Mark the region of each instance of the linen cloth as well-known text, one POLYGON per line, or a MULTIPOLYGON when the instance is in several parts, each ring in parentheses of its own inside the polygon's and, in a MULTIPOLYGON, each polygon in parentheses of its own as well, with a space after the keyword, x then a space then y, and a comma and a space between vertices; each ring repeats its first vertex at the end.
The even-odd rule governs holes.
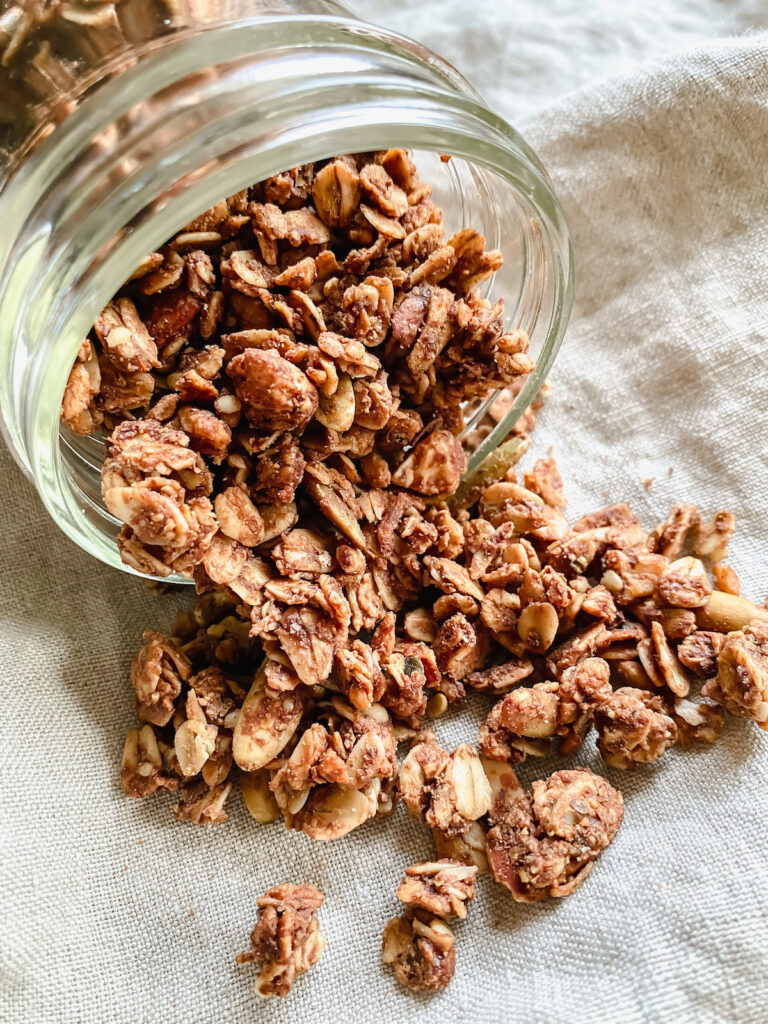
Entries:
MULTIPOLYGON (((0 828, 0 1020, 13 1024, 218 1024, 358 1021, 547 1024, 757 1024, 766 1020, 768 909, 765 845, 768 735, 735 718, 715 748, 670 752, 655 766, 627 774, 605 768, 588 745, 577 760, 603 772, 626 796, 626 822, 584 886, 567 900, 519 906, 488 878, 457 930, 457 972, 450 989, 431 998, 404 992, 378 958, 382 926, 399 908, 394 893, 405 865, 433 854, 429 832, 399 809, 394 819, 372 822, 340 842, 325 844, 254 823, 232 797, 229 823, 204 830, 174 822, 168 797, 128 802, 115 778, 125 731, 135 722, 127 666, 146 626, 167 627, 183 598, 153 597, 139 582, 97 564, 59 535, 6 451, 1 452, 0 666, 5 705, 0 730, 3 819, 0 828), (319 917, 328 943, 320 964, 300 980, 287 1000, 260 1001, 251 990, 254 970, 233 964, 234 953, 247 948, 257 894, 281 880, 314 881, 327 896, 319 917)), ((768 403, 768 219, 764 170, 768 164, 768 36, 723 41, 647 67, 633 76, 578 93, 521 126, 551 172, 570 221, 578 263, 578 299, 528 461, 553 447, 564 474, 572 517, 615 500, 629 500, 649 528, 679 499, 736 511, 740 526, 732 557, 748 594, 761 602, 767 589, 765 416, 768 403)), ((446 745, 473 738, 487 703, 475 697, 466 712, 437 723, 438 736, 446 745)), ((520 775, 526 783, 555 769, 556 761, 524 764, 520 775)))

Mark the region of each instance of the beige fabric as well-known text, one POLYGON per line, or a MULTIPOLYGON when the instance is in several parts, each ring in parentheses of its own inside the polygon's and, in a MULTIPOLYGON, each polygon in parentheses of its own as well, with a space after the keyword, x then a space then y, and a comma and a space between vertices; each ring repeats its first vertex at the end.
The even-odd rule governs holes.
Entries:
MULTIPOLYGON (((144 626, 169 624, 175 600, 152 598, 140 583, 96 565, 57 533, 7 454, 3 451, 0 601, 0 664, 4 701, 0 738, 3 809, 0 830, 0 1019, 11 1024, 88 1024, 331 1021, 553 1024, 757 1024, 766 1018, 766 733, 733 719, 716 749, 666 755, 658 766, 632 774, 605 772, 626 793, 626 824, 581 891, 563 902, 520 907, 487 879, 458 932, 458 967, 454 986, 437 998, 412 998, 379 965, 380 930, 396 908, 394 892, 404 864, 431 853, 429 834, 401 812, 328 846, 251 822, 235 799, 226 826, 200 830, 173 822, 167 798, 130 803, 119 793, 115 775, 124 733, 134 720, 126 667, 144 626), (251 991, 252 968, 234 966, 233 955, 246 947, 259 892, 281 880, 312 880, 327 894, 320 916, 329 943, 321 962, 287 1000, 261 1003, 251 991)), ((761 601, 766 590, 765 553, 768 272, 765 169, 768 164, 768 39, 721 43, 576 96, 525 129, 553 173, 570 217, 578 259, 579 297, 572 326, 552 379, 554 391, 535 439, 538 454, 555 445, 575 514, 616 499, 630 499, 650 526, 676 497, 698 500, 706 511, 731 506, 741 522, 733 559, 750 593, 761 601)), ((472 738, 483 702, 477 699, 466 714, 438 727, 444 741, 472 738)), ((526 782, 554 767, 533 762, 521 772, 526 782)))

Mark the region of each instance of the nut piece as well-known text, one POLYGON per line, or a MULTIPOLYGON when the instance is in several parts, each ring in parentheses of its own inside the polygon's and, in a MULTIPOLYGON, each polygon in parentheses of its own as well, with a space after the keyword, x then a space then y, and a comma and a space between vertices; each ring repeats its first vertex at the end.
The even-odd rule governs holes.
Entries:
POLYGON ((235 957, 237 963, 256 962, 260 969, 254 990, 263 997, 288 995, 297 977, 318 962, 325 946, 325 939, 320 930, 316 914, 323 901, 322 893, 313 885, 284 883, 270 889, 256 901, 260 912, 250 938, 251 952, 235 957))
POLYGON ((294 366, 275 351, 250 348, 231 359, 227 371, 233 382, 236 393, 244 405, 246 414, 254 426, 269 430, 301 430, 306 426, 318 408, 318 392, 301 370, 294 366))
POLYGON ((604 761, 615 768, 628 769, 640 764, 654 763, 677 739, 677 727, 661 699, 645 691, 624 687, 617 690, 595 710, 594 724, 598 734, 598 749, 604 761))
POLYGON ((467 465, 466 454, 459 440, 447 430, 435 430, 420 441, 392 476, 392 483, 425 495, 451 494, 456 490, 467 465))
POLYGON ((269 774, 266 770, 262 769, 255 772, 240 772, 240 784, 244 802, 249 813, 259 824, 268 824, 278 819, 282 815, 269 785, 269 774))
POLYGON ((182 775, 189 777, 197 774, 214 751, 218 732, 218 726, 191 719, 182 723, 176 731, 174 742, 174 749, 182 775))
POLYGON ((466 903, 476 896, 475 879, 477 868, 448 859, 443 859, 435 862, 425 862, 408 867, 396 893, 398 899, 408 907, 419 908, 444 918, 455 916, 464 919, 467 913, 466 903))
POLYGON ((306 705, 306 697, 300 690, 274 691, 266 685, 263 665, 257 673, 252 686, 245 699, 233 734, 232 753, 236 763, 243 771, 254 772, 263 767, 275 758, 287 744, 297 729, 306 705))
POLYGON ((385 927, 382 942, 382 959, 384 963, 394 965, 396 978, 403 985, 411 990, 433 992, 446 987, 452 979, 455 971, 455 956, 454 937, 448 925, 438 918, 432 918, 422 911, 414 914, 408 913, 390 920, 385 927))
POLYGON ((696 610, 697 621, 700 629, 726 633, 742 629, 755 620, 768 621, 768 610, 743 597, 715 590, 710 596, 706 604, 696 610))
POLYGON ((768 626, 757 620, 740 631, 729 633, 717 658, 717 677, 707 682, 702 689, 702 695, 714 700, 732 714, 752 718, 763 729, 768 730, 768 626))
POLYGON ((431 829, 437 853, 439 857, 477 867, 478 874, 487 874, 489 870, 485 849, 486 845, 486 830, 481 821, 470 822, 468 829, 460 835, 449 835, 438 829, 431 829))
POLYGON ((491 829, 487 838, 487 855, 494 878, 509 889, 517 902, 536 902, 549 896, 563 897, 572 893, 588 876, 598 855, 611 843, 623 820, 623 801, 620 793, 605 780, 586 769, 557 771, 546 780, 534 782, 530 794, 520 793, 513 801, 502 821, 491 829))
POLYGON ((360 181, 353 159, 340 157, 331 161, 316 174, 312 189, 312 193, 316 209, 324 223, 333 228, 345 227, 351 222, 360 201, 360 181))
POLYGON ((257 546, 264 539, 264 522, 259 511, 247 495, 238 487, 232 486, 219 493, 214 500, 214 508, 220 530, 228 537, 247 547, 257 546))
POLYGON ((483 816, 490 809, 492 798, 489 784, 476 751, 470 745, 462 744, 449 755, 430 735, 428 739, 415 745, 402 763, 398 779, 398 791, 410 813, 421 818, 429 825, 451 835, 461 834, 469 829, 469 823, 483 816))
POLYGON ((732 512, 724 510, 716 513, 711 521, 700 525, 694 546, 695 555, 708 558, 713 562, 720 562, 726 559, 728 555, 728 544, 735 531, 735 517, 732 512))

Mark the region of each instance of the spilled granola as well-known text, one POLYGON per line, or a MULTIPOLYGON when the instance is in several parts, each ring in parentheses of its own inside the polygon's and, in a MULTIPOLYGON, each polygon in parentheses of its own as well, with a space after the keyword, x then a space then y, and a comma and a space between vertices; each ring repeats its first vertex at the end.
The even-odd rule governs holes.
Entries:
MULTIPOLYGON (((768 611, 745 597, 726 557, 736 521, 726 510, 707 520, 694 505, 678 505, 649 533, 623 502, 569 522, 562 478, 551 456, 518 474, 535 410, 470 478, 460 435, 473 403, 504 387, 488 415, 497 420, 531 368, 525 336, 504 328, 502 304, 486 301, 476 287, 501 264, 474 231, 445 238, 441 215, 405 152, 392 150, 292 169, 214 207, 144 264, 99 318, 72 371, 61 413, 73 431, 110 433, 102 480, 105 504, 124 525, 118 543, 127 564, 162 579, 174 572, 195 580, 195 608, 179 615, 168 636, 149 630, 131 668, 139 725, 127 738, 120 775, 125 793, 138 799, 163 790, 175 794, 175 817, 198 825, 224 822, 231 794, 239 789, 250 816, 328 842, 394 812, 399 801, 432 832, 438 859, 409 867, 397 893, 406 910, 384 929, 383 957, 407 987, 432 992, 450 983, 456 963, 455 937, 443 918, 464 917, 479 875, 489 874, 520 903, 567 896, 583 883, 622 825, 622 794, 588 768, 566 767, 523 788, 514 767, 551 754, 570 759, 591 738, 610 769, 639 770, 660 761, 668 749, 715 742, 732 714, 768 727, 768 611), (487 700, 476 741, 447 750, 428 727, 474 690, 487 700)), ((264 994, 283 994, 322 949, 311 908, 277 886, 253 934, 264 994)))

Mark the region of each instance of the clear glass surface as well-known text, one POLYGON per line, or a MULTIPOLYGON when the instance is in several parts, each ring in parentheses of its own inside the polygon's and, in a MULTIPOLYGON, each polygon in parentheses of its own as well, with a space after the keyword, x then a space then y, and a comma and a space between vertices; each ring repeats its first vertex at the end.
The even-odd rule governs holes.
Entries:
POLYGON ((66 117, 50 98, 26 119, 34 126, 15 150, 3 150, 6 172, 0 190, 5 225, 0 240, 0 407, 6 440, 56 521, 69 536, 96 557, 126 571, 113 541, 120 525, 103 509, 98 481, 104 442, 59 431, 59 413, 64 384, 78 348, 97 314, 140 259, 218 199, 285 168, 347 152, 400 146, 411 149, 423 179, 435 183, 435 199, 445 210, 448 231, 472 225, 505 254, 504 266, 486 286, 489 297, 505 296, 507 327, 527 330, 536 366, 509 413, 471 456, 474 466, 503 438, 537 392, 559 347, 573 298, 572 253, 559 205, 536 155, 510 126, 489 111, 456 71, 418 45, 343 16, 340 5, 322 2, 301 5, 302 15, 295 4, 259 6, 255 16, 253 2, 161 4, 145 0, 146 27, 86 68, 66 98, 66 117), (177 8, 174 22, 152 22, 148 15, 160 6, 177 8), (450 163, 440 162, 439 153, 451 153, 450 163))

